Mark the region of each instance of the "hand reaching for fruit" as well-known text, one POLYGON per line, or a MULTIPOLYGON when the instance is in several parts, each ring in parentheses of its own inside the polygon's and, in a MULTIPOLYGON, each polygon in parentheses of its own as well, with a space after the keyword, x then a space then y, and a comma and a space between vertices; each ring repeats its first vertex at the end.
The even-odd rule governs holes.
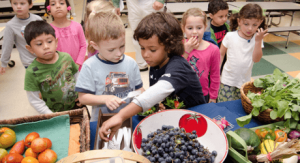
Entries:
POLYGON ((112 110, 116 110, 121 104, 126 103, 126 101, 122 101, 121 99, 116 96, 112 95, 107 95, 106 103, 105 103, 108 109, 112 110))

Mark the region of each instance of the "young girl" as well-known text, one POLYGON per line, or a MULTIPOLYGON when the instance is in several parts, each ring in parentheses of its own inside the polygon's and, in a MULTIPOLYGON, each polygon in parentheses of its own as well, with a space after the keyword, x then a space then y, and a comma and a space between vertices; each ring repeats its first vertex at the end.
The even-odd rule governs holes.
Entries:
POLYGON ((206 15, 201 9, 197 8, 192 8, 183 13, 182 26, 183 31, 186 35, 187 39, 184 44, 185 52, 183 56, 189 63, 192 68, 196 73, 200 81, 205 99, 208 103, 212 102, 216 103, 216 101, 220 84, 220 71, 219 67, 220 61, 220 52, 217 46, 202 39, 207 26, 206 21, 207 23, 206 15))
POLYGON ((67 19, 67 14, 71 9, 68 0, 46 0, 45 6, 46 6, 47 13, 51 15, 53 19, 53 21, 50 25, 55 29, 55 33, 58 40, 58 43, 57 50, 63 52, 70 54, 76 64, 80 66, 79 69, 81 69, 81 65, 83 64, 85 58, 86 50, 86 42, 84 34, 82 27, 79 23, 67 19))
POLYGON ((108 141, 107 135, 110 133, 109 129, 111 129, 110 139, 113 136, 124 120, 142 111, 145 111, 164 99, 168 96, 176 95, 181 101, 183 101, 187 108, 206 103, 204 98, 199 80, 195 72, 190 67, 186 60, 180 56, 184 53, 183 36, 179 21, 169 13, 156 12, 158 13, 153 13, 145 17, 138 25, 134 33, 134 39, 138 41, 141 47, 142 56, 150 67, 150 71, 149 75, 150 81, 150 88, 137 97, 117 114, 103 124, 100 130, 100 138, 108 141))
MULTIPOLYGON (((85 36, 88 41, 88 38, 87 38, 89 34, 87 28, 88 24, 87 26, 88 20, 87 22, 89 15, 93 12, 99 12, 99 11, 103 12, 112 11, 110 12, 115 12, 115 9, 112 3, 108 1, 104 0, 95 0, 89 3, 88 4, 86 8, 86 13, 84 18, 85 36)), ((96 51, 89 43, 88 48, 88 58, 89 58, 94 55, 98 53, 97 49, 96 51)))
POLYGON ((225 54, 227 51, 227 59, 222 73, 220 89, 218 97, 218 102, 230 101, 240 99, 240 89, 243 84, 251 80, 252 68, 254 62, 259 62, 262 56, 263 39, 267 34, 266 26, 264 22, 265 17, 263 16, 263 12, 260 6, 256 4, 247 4, 241 9, 239 13, 233 14, 230 19, 231 27, 232 32, 228 32, 224 38, 221 47, 220 51, 221 55, 221 64, 225 54), (240 28, 236 31, 234 31, 238 27, 240 28))

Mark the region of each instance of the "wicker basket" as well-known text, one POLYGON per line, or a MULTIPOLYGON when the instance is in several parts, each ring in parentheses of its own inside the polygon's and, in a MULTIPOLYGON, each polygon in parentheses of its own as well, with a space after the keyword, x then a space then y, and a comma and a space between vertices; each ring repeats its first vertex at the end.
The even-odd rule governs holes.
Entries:
POLYGON ((80 140, 79 138, 80 146, 80 152, 90 151, 90 127, 89 116, 88 111, 86 107, 81 108, 83 109, 77 109, 68 111, 52 113, 53 114, 44 114, 40 115, 23 117, 14 119, 5 120, 1 120, 0 123, 1 124, 18 124, 30 122, 34 122, 47 119, 50 119, 57 116, 69 114, 70 118, 70 124, 79 124, 80 126, 80 140))
MULTIPOLYGON (((250 100, 247 96, 247 94, 249 90, 254 93, 257 93, 261 91, 263 89, 261 88, 256 88, 253 83, 254 82, 247 82, 243 84, 240 90, 241 94, 241 97, 242 105, 244 109, 247 114, 250 114, 253 108, 252 104, 250 100)), ((272 123, 276 122, 281 121, 283 120, 283 116, 282 118, 278 118, 274 120, 270 118, 270 113, 272 110, 273 109, 268 109, 264 111, 259 113, 260 114, 256 117, 260 122, 265 123, 272 123)))

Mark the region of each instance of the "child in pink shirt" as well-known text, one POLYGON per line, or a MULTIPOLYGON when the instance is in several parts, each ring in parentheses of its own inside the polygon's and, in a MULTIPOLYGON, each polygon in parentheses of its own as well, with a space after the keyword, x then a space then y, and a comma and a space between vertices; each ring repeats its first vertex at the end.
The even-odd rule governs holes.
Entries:
POLYGON ((205 98, 208 103, 212 102, 216 103, 217 98, 220 84, 220 52, 217 46, 202 39, 207 25, 206 22, 206 14, 202 12, 199 8, 192 8, 183 13, 182 26, 183 32, 186 34, 187 40, 184 41, 185 51, 183 57, 187 59, 192 68, 196 73, 200 81, 205 98))
POLYGON ((58 40, 57 50, 63 52, 70 54, 74 61, 79 67, 79 71, 80 70, 85 58, 87 45, 86 46, 86 41, 84 33, 81 24, 78 23, 67 19, 67 14, 71 9, 68 0, 64 0, 63 2, 59 0, 46 0, 45 6, 46 4, 47 8, 47 12, 52 16, 53 20, 53 21, 50 25, 55 29, 55 33, 56 37, 58 40))

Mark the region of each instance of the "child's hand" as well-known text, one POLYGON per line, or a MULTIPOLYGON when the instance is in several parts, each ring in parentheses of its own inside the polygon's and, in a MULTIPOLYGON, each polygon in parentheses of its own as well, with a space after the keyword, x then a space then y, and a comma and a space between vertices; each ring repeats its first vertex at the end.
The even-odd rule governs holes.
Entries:
POLYGON ((159 108, 160 112, 161 110, 165 110, 166 108, 163 103, 159 103, 159 108))
POLYGON ((6 67, 1 67, 0 70, 0 74, 3 75, 6 71, 6 67))
POLYGON ((115 8, 115 12, 118 16, 122 15, 120 13, 120 8, 115 8))
POLYGON ((264 37, 268 35, 267 30, 268 32, 268 29, 264 30, 262 29, 264 28, 260 28, 260 30, 258 27, 257 31, 258 31, 256 36, 255 39, 256 42, 261 41, 264 37))
POLYGON ((190 53, 193 49, 197 49, 199 45, 199 43, 197 37, 191 37, 187 42, 185 39, 184 47, 186 52, 190 53))
POLYGON ((116 110, 122 103, 126 103, 126 101, 121 101, 121 99, 113 95, 108 95, 108 97, 106 101, 106 103, 105 103, 108 108, 108 109, 112 110, 116 110))
POLYGON ((99 134, 100 138, 105 141, 113 140, 112 139, 112 138, 116 132, 121 126, 123 122, 122 118, 118 115, 120 114, 116 114, 116 115, 112 117, 103 123, 100 129, 99 134), (107 135, 110 134, 108 139, 107 135))
POLYGON ((216 103, 216 99, 209 99, 209 102, 207 103, 213 103, 211 102, 216 103))
POLYGON ((82 107, 84 105, 80 103, 79 99, 78 97, 75 101, 77 106, 80 107, 82 107))
POLYGON ((156 1, 152 4, 154 5, 152 6, 154 10, 159 10, 165 5, 163 3, 156 1))

